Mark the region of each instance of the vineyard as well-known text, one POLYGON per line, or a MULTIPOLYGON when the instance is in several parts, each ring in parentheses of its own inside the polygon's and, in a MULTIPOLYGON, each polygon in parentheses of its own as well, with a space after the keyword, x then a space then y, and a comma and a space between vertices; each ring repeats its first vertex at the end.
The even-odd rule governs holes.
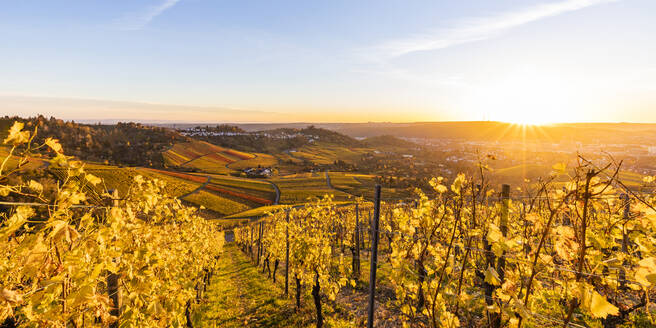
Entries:
POLYGON ((330 164, 339 160, 346 162, 352 162, 358 159, 362 155, 372 151, 372 149, 364 148, 349 148, 336 145, 332 145, 328 143, 322 143, 319 145, 315 145, 305 146, 295 151, 287 153, 287 155, 298 160, 305 160, 317 164, 330 164))
POLYGON ((14 165, 5 160, 0 168, 0 195, 13 201, 2 201, 0 233, 3 260, 0 264, 0 322, 5 326, 89 327, 196 326, 224 320, 234 322, 231 310, 248 316, 245 309, 230 310, 230 304, 247 307, 272 319, 242 324, 303 325, 325 326, 352 327, 654 327, 656 307, 652 302, 656 281, 656 177, 644 177, 636 189, 637 181, 623 182, 620 162, 602 166, 579 157, 577 166, 555 165, 550 175, 518 187, 492 184, 483 162, 472 175, 460 174, 451 181, 434 177, 431 192, 417 190, 413 202, 382 201, 380 186, 373 186, 373 177, 340 173, 311 173, 274 179, 284 197, 286 191, 318 196, 300 205, 300 195, 289 205, 275 205, 252 209, 245 201, 255 202, 272 188, 268 183, 227 177, 198 175, 149 169, 114 169, 85 164, 63 155, 62 147, 55 139, 47 139, 43 145, 32 145, 31 134, 16 123, 5 140, 14 165), (59 181, 53 190, 22 174, 32 150, 47 149, 53 154, 49 168, 59 181), (209 204, 219 213, 252 212, 259 220, 206 220, 169 193, 185 194, 186 201, 209 204), (356 190, 371 188, 373 201, 340 195, 329 185, 356 190), (231 257, 225 259, 223 227, 234 226, 234 241, 226 248, 231 257), (229 286, 239 280, 254 285, 246 295, 229 286), (244 199, 232 194, 249 189, 260 191, 244 199), (296 312, 283 314, 274 304, 296 307, 296 312), (206 317, 212 308, 221 311, 215 318, 206 317), (258 294, 266 298, 260 306, 254 306, 258 294), (254 298, 229 301, 227 295, 254 298), (110 193, 106 185, 125 185, 110 193))
POLYGON ((343 201, 351 198, 351 195, 335 189, 331 188, 328 184, 325 173, 307 173, 290 175, 276 178, 270 180, 280 188, 281 196, 280 203, 285 204, 295 204, 304 203, 312 199, 320 198, 328 194, 332 194, 338 200, 343 201))
MULTIPOLYGON (((284 275, 285 294, 293 293, 299 307, 302 293, 310 293, 316 310, 317 328, 323 324, 322 304, 335 301, 342 291, 361 286, 363 263, 367 256, 376 269, 369 273, 370 285, 381 283, 371 293, 375 298, 375 308, 368 318, 361 315, 353 318, 357 325, 393 326, 432 327, 484 326, 491 327, 653 327, 656 308, 650 303, 656 281, 656 221, 655 198, 650 194, 635 194, 618 179, 619 165, 600 168, 580 157, 579 167, 569 170, 557 164, 549 178, 537 181, 532 189, 511 191, 510 186, 495 190, 488 184, 483 170, 476 176, 460 175, 449 184, 440 178, 433 179, 434 194, 428 195, 418 192, 416 201, 410 204, 381 203, 372 213, 370 202, 339 208, 330 198, 298 208, 280 210, 256 223, 235 230, 236 243, 271 275, 284 275), (376 310, 394 314, 372 324, 376 310), (563 187, 558 182, 564 175, 570 181, 563 187)), ((654 179, 647 176, 642 183, 653 186, 654 179)))
POLYGON ((277 164, 277 159, 267 154, 252 154, 218 146, 202 141, 192 141, 194 142, 179 143, 162 153, 166 164, 173 166, 199 170, 209 173, 220 174, 226 174, 249 167, 266 166, 271 166, 277 164))
POLYGON ((191 317, 195 312, 220 258, 224 241, 223 233, 212 223, 198 216, 195 209, 181 205, 179 200, 166 195, 163 181, 147 179, 140 175, 135 175, 128 193, 119 196, 118 192, 101 194, 104 205, 87 204, 86 185, 98 186, 103 180, 85 170, 84 164, 66 157, 58 141, 48 138, 42 145, 32 145, 33 133, 22 131, 23 125, 16 122, 3 142, 12 146, 10 153, 20 152, 22 159, 29 158, 31 150, 48 149, 55 154, 50 163, 66 170, 63 179, 52 193, 36 180, 12 179, 24 173, 20 165, 14 167, 6 166, 7 160, 0 167, 0 194, 4 197, 19 197, 24 202, 3 202, 3 210, 0 216, 0 250, 3 256, 0 266, 0 322, 3 327, 97 327, 189 326, 191 317))
MULTIPOLYGON (((330 178, 332 187, 342 192, 358 197, 362 197, 368 200, 373 200, 374 196, 374 189, 376 176, 373 175, 357 174, 342 172, 329 172, 328 175, 330 178)), ((413 197, 412 193, 406 190, 397 188, 383 188, 382 191, 383 199, 389 201, 399 200, 411 198, 413 197)))

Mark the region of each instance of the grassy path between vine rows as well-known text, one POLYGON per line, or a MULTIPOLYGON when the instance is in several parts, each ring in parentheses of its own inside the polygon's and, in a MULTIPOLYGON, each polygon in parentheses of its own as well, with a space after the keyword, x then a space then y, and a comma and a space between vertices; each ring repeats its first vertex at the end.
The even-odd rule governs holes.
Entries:
MULTIPOLYGON (((301 311, 295 312, 293 299, 288 299, 283 296, 284 280, 284 267, 279 269, 278 276, 279 281, 275 284, 253 264, 248 256, 232 243, 227 243, 224 248, 224 252, 220 266, 213 277, 207 291, 204 299, 194 312, 194 327, 315 327, 315 316, 313 304, 311 298, 307 296, 302 299, 303 305, 301 311)), ((326 304, 323 308, 327 327, 355 327, 344 320, 336 319, 332 308, 326 304)), ((290 295, 295 292, 290 278, 290 295)))

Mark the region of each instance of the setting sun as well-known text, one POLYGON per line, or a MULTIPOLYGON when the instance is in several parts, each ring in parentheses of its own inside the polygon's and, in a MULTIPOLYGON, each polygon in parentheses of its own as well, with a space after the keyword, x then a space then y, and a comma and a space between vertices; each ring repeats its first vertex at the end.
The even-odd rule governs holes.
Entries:
POLYGON ((582 114, 582 108, 576 108, 578 102, 577 97, 564 85, 563 81, 554 74, 534 69, 524 69, 507 74, 500 79, 490 81, 478 87, 472 88, 470 99, 465 106, 468 111, 483 113, 486 119, 519 124, 540 125, 574 120, 571 113, 582 114))

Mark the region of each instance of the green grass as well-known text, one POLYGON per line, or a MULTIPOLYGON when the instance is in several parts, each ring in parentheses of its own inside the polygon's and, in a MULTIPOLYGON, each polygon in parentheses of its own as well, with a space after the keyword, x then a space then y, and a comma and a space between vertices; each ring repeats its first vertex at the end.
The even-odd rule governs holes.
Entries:
MULTIPOLYGON (((305 294, 303 301, 303 305, 300 311, 295 311, 293 300, 283 297, 283 287, 284 279, 279 269, 278 283, 274 284, 251 263, 248 257, 233 244, 226 244, 218 270, 213 277, 206 293, 206 298, 194 311, 194 327, 239 327, 315 327, 315 321, 314 309, 310 298, 305 294)), ((356 327, 356 325, 336 315, 335 307, 324 302, 323 307, 327 327, 356 327)))

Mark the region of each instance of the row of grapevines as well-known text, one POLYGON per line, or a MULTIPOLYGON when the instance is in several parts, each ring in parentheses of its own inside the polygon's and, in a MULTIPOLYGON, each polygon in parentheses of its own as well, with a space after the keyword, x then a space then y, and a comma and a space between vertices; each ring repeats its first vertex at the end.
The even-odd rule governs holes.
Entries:
MULTIPOLYGON (((407 325, 434 327, 483 326, 495 327, 578 326, 615 327, 622 324, 652 326, 654 322, 650 296, 656 283, 656 200, 649 196, 637 197, 630 203, 619 196, 617 170, 600 169, 583 160, 578 167, 568 173, 562 165, 555 166, 553 175, 512 192, 523 196, 502 199, 488 184, 482 170, 474 177, 461 174, 448 185, 441 177, 431 181, 434 191, 430 196, 418 191, 417 199, 411 204, 383 205, 381 219, 381 261, 391 266, 386 288, 391 288, 395 295, 390 301, 397 306, 399 318, 407 325)), ((354 207, 339 209, 328 199, 300 209, 289 210, 289 224, 286 211, 274 213, 264 221, 264 229, 245 227, 236 230, 237 241, 247 249, 259 244, 261 232, 265 258, 280 262, 285 259, 287 231, 289 236, 291 273, 302 284, 320 286, 330 299, 353 278, 352 272, 360 265, 348 259, 356 257, 355 235, 370 231, 369 220, 359 217, 357 226, 354 207)))
POLYGON ((287 252, 289 246, 289 278, 296 287, 296 304, 300 307, 301 295, 301 286, 312 286, 309 291, 313 298, 317 314, 317 325, 321 326, 323 322, 321 306, 321 296, 325 295, 330 300, 334 300, 340 289, 348 284, 355 284, 351 272, 351 267, 344 252, 337 241, 339 237, 338 225, 343 221, 333 219, 340 215, 333 203, 333 199, 327 196, 323 199, 300 208, 292 208, 275 212, 263 222, 262 226, 248 226, 235 229, 235 241, 246 251, 254 255, 259 250, 253 245, 262 245, 263 264, 268 266, 270 262, 281 263, 286 260, 287 252))
POLYGON ((121 327, 170 326, 178 327, 186 324, 189 305, 197 296, 197 282, 214 269, 223 245, 223 233, 214 225, 199 217, 193 208, 182 206, 180 201, 163 193, 164 182, 136 176, 129 193, 103 207, 85 207, 84 184, 96 185, 102 180, 84 171, 84 164, 63 155, 61 147, 56 140, 48 139, 45 144, 34 147, 31 143, 33 136, 29 131, 22 131, 22 124, 16 123, 3 143, 12 145, 12 153, 22 150, 27 152, 37 148, 48 148, 56 154, 50 163, 67 169, 66 179, 60 183, 53 194, 46 194, 38 181, 22 179, 16 184, 6 184, 12 174, 20 176, 20 167, 6 171, 0 166, 0 196, 16 195, 37 201, 48 206, 25 205, 12 207, 0 213, 0 301, 0 322, 10 322, 18 326, 78 327, 104 326, 119 319, 121 327), (113 317, 110 311, 114 305, 111 299, 116 295, 108 295, 107 277, 110 273, 118 275, 120 286, 120 318, 113 317))

